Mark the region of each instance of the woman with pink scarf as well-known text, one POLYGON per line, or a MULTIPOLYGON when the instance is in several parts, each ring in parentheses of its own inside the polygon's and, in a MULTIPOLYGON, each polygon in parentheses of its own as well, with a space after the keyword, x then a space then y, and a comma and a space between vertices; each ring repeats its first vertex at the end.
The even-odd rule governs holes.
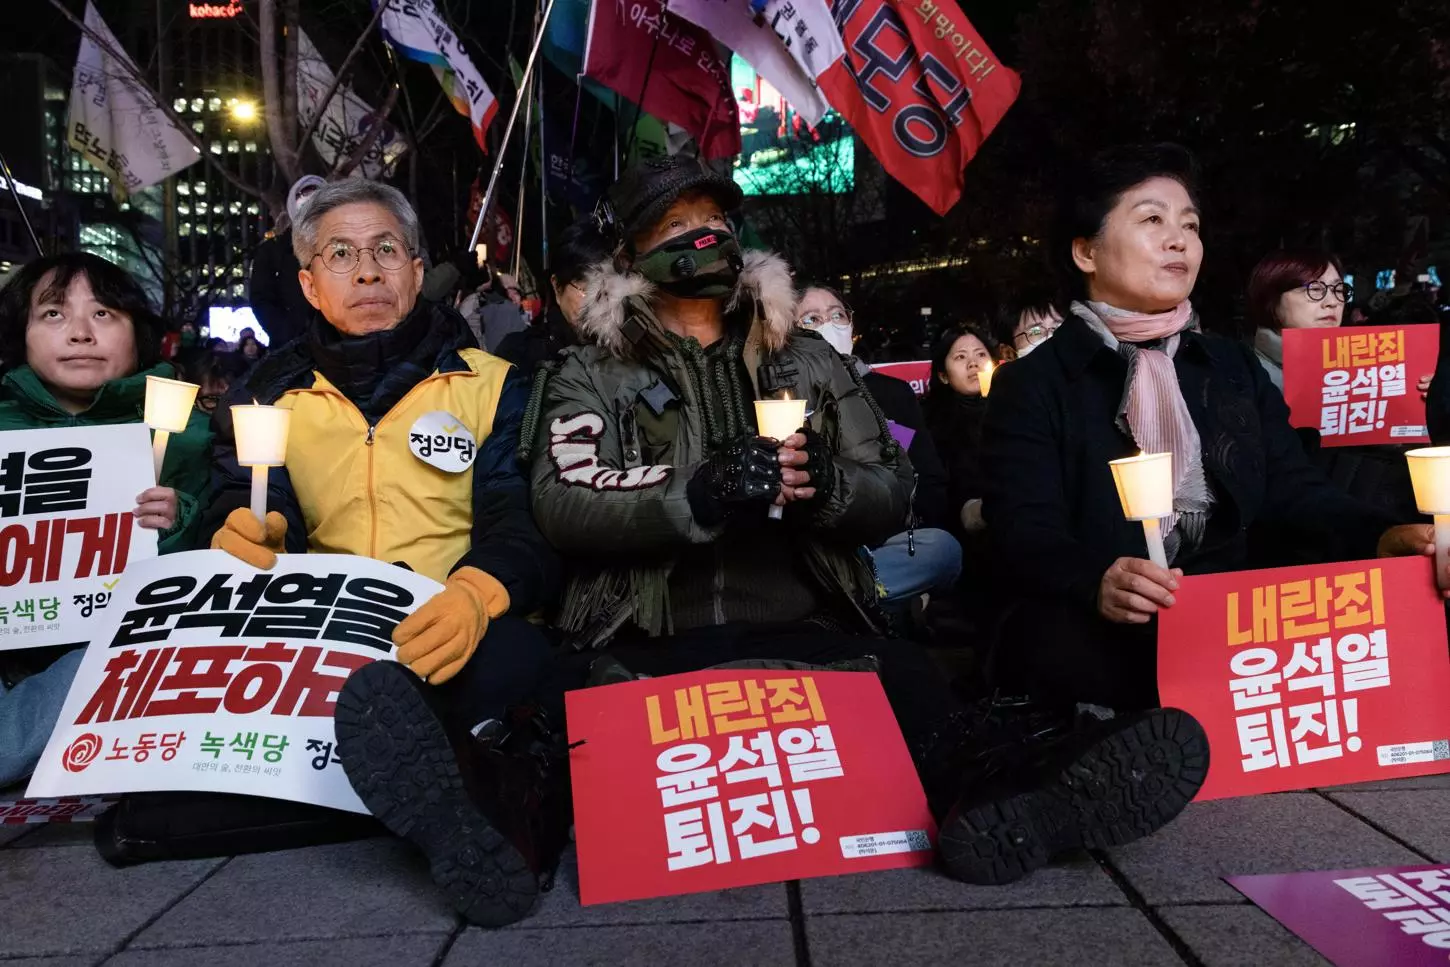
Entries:
POLYGON ((1028 357, 1002 367, 995 380, 984 428, 984 463, 992 468, 983 508, 1009 607, 996 645, 995 667, 1003 685, 1025 689, 1038 697, 1129 710, 1156 706, 1156 615, 1174 605, 1181 575, 1254 568, 1248 536, 1258 523, 1272 520, 1319 560, 1434 553, 1429 525, 1404 525, 1340 491, 1309 461, 1288 422, 1286 405, 1249 347, 1205 333, 1189 300, 1204 257, 1203 220, 1192 157, 1174 145, 1111 148, 1080 166, 1059 204, 1049 251, 1063 296, 1064 321, 1053 337, 1028 357), (1172 451, 1175 476, 1174 514, 1163 525, 1169 569, 1149 562, 1142 527, 1124 519, 1107 462, 1117 457, 1172 451))

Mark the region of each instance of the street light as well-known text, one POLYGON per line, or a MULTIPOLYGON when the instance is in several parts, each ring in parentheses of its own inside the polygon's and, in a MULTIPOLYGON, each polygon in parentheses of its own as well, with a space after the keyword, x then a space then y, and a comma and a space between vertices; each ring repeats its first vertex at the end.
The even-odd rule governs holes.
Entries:
POLYGON ((256 120, 258 116, 258 107, 256 101, 233 98, 228 101, 229 112, 232 119, 242 123, 249 123, 256 120))

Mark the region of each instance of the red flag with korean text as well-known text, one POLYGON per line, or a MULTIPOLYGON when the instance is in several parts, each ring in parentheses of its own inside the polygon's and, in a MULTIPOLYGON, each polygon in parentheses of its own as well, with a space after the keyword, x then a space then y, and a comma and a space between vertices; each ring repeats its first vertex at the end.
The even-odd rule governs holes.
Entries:
POLYGON ((1211 761, 1208 777, 1197 798, 1201 800, 1450 772, 1450 672, 1444 603, 1434 583, 1431 559, 1401 558, 1186 577, 1181 579, 1174 606, 1159 613, 1158 672, 1161 705, 1186 710, 1200 722, 1209 737, 1211 761))
POLYGON ((1321 329, 1284 329, 1283 334, 1284 395, 1292 426, 1318 429, 1323 447, 1430 442, 1423 403, 1417 388, 1419 377, 1434 373, 1438 357, 1439 327, 1433 324, 1321 329))
POLYGON ((940 215, 953 208, 963 192, 965 168, 1017 97, 1021 87, 1019 75, 999 62, 953 0, 835 0, 831 10, 846 53, 816 78, 829 103, 842 113, 888 172, 940 215))
POLYGON ((705 159, 733 156, 741 151, 739 116, 729 79, 729 72, 710 35, 692 23, 664 12, 664 0, 593 0, 583 67, 584 75, 604 85, 653 116, 679 125, 695 138, 705 159))
POLYGON ((936 831, 920 782, 878 678, 870 673, 714 670, 568 692, 566 696, 581 896, 584 905, 714 890, 817 876, 930 865, 936 831))

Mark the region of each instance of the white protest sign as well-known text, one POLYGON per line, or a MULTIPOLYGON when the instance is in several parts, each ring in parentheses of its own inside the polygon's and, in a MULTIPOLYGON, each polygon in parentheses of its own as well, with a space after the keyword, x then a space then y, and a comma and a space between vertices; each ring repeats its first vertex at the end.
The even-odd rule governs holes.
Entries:
POLYGON ((138 495, 155 484, 149 429, 140 423, 100 426, 0 432, 0 651, 63 644, 86 642, 94 613, 107 605, 127 564, 157 556, 157 532, 139 526, 133 513, 138 495))
POLYGON ((358 556, 283 554, 271 571, 259 571, 218 550, 167 555, 131 566, 100 621, 26 795, 32 797, 168 790, 213 791, 265 796, 366 813, 335 756, 333 712, 338 694, 351 671, 392 653, 391 634, 398 622, 442 588, 436 582, 398 567, 358 556))

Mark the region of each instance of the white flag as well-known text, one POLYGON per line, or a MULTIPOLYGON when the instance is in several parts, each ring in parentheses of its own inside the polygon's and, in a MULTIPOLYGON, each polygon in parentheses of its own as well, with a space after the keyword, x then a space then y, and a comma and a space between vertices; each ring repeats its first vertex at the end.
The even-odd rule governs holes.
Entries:
MULTIPOLYGON (((333 167, 342 159, 349 157, 367 136, 374 124, 382 124, 382 130, 358 167, 365 178, 376 180, 386 177, 407 149, 407 144, 393 127, 346 85, 341 85, 327 104, 312 136, 313 143, 325 163, 333 167)), ((323 98, 334 82, 335 76, 325 60, 306 34, 298 29, 298 103, 299 123, 305 128, 312 124, 323 98)))
POLYGON ((115 57, 83 33, 73 80, 68 119, 69 144, 84 155, 89 162, 111 179, 115 195, 122 198, 134 191, 148 187, 200 160, 200 153, 182 130, 173 124, 145 87, 135 80, 127 65, 135 66, 89 0, 85 12, 85 25, 105 42, 115 57))
MULTIPOLYGON (((497 110, 495 96, 473 64, 463 44, 436 9, 433 0, 408 0, 408 3, 391 3, 381 17, 381 28, 389 43, 402 54, 432 67, 436 76, 457 111, 470 118, 476 143, 486 151, 484 133, 497 110)), ((375 9, 379 0, 372 0, 375 9)))
POLYGON ((830 106, 815 79, 845 52, 825 0, 768 0, 759 15, 752 12, 749 0, 667 0, 668 11, 701 27, 752 65, 763 79, 770 83, 808 124, 816 126, 830 106))

